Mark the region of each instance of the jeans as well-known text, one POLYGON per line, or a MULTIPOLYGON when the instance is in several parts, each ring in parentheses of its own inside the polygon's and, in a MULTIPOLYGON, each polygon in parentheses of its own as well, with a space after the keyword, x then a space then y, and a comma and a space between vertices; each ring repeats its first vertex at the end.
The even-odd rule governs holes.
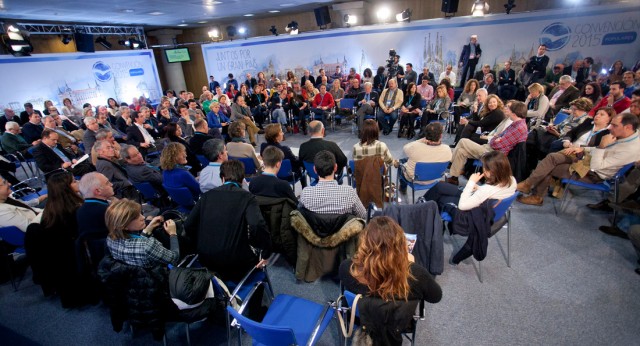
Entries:
POLYGON ((285 112, 282 108, 278 108, 278 109, 273 110, 272 115, 273 120, 274 120, 283 125, 286 125, 287 123, 287 117, 285 112))
POLYGON ((389 113, 385 113, 382 109, 378 109, 377 115, 377 119, 380 124, 382 124, 382 129, 384 133, 390 133, 392 130, 398 117, 398 110, 395 110, 389 113), (390 117, 386 120, 385 118, 386 116, 390 117))

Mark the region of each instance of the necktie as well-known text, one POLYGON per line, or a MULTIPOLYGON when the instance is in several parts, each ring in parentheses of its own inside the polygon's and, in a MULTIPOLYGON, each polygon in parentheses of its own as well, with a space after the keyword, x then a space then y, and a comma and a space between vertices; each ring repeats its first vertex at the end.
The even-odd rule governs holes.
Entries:
POLYGON ((58 148, 54 146, 52 149, 57 155, 61 159, 66 163, 71 161, 67 158, 67 156, 62 153, 58 148))
POLYGON ((366 101, 369 102, 370 100, 370 95, 368 94, 366 94, 366 101))

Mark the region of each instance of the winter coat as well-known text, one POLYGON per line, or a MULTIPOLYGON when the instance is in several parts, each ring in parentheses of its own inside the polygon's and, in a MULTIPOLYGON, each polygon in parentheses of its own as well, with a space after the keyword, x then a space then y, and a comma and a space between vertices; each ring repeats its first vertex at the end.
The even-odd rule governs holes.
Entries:
POLYGON ((256 201, 259 206, 270 233, 273 251, 284 255, 284 256, 291 265, 295 265, 297 257, 297 235, 291 226, 290 215, 292 211, 296 209, 296 204, 291 200, 287 198, 274 198, 270 197, 256 196, 256 201))

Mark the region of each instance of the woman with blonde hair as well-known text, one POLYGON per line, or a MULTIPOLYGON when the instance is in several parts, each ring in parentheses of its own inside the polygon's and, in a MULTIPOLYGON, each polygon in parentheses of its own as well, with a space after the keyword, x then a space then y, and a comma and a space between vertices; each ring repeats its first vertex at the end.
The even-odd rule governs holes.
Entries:
POLYGON ((148 268, 153 266, 169 264, 177 264, 180 257, 178 240, 175 222, 171 220, 164 221, 163 216, 155 216, 147 226, 144 217, 141 213, 141 204, 127 199, 122 199, 112 203, 107 209, 105 215, 105 222, 109 233, 106 242, 111 254, 114 259, 130 265, 148 268), (152 237, 153 230, 162 224, 170 240, 170 249, 166 249, 159 241, 152 237))
POLYGON ((185 165, 187 165, 187 149, 182 143, 176 142, 171 142, 164 147, 160 157, 160 165, 163 171, 163 184, 169 187, 177 188, 184 187, 188 188, 196 202, 201 193, 199 184, 191 173, 186 169, 185 165))
POLYGON ((444 112, 448 111, 451 101, 447 90, 447 86, 440 84, 436 89, 436 94, 433 100, 425 107, 421 127, 424 128, 430 122, 439 120, 440 115, 444 112))
POLYGON ((533 83, 528 87, 529 95, 525 101, 525 105, 527 105, 527 118, 534 118, 541 122, 545 117, 548 111, 550 106, 548 97, 544 94, 545 92, 544 86, 538 83, 533 83))
POLYGON ((438 284, 424 267, 414 263, 414 259, 408 250, 407 240, 401 227, 389 217, 383 216, 374 218, 369 222, 360 235, 359 247, 353 257, 342 262, 339 269, 339 276, 342 284, 348 291, 365 296, 379 298, 385 301, 403 301, 413 305, 404 311, 410 311, 406 316, 393 316, 392 321, 385 321, 386 311, 375 312, 370 310, 360 310, 362 325, 372 324, 366 328, 375 344, 396 345, 402 345, 402 337, 399 331, 406 330, 413 321, 413 314, 419 301, 424 300, 430 303, 436 303, 440 301, 442 296, 442 290, 438 284), (371 316, 366 316, 367 311, 372 312, 371 316), (373 326, 381 326, 384 328, 370 328, 373 326))

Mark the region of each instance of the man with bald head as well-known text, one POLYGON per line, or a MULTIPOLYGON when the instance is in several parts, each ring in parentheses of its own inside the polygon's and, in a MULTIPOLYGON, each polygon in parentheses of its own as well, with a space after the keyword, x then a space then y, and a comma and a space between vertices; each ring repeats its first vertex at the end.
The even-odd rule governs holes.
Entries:
POLYGON ((5 129, 5 125, 10 121, 16 122, 20 127, 23 123, 19 117, 15 116, 15 112, 10 108, 5 108, 3 111, 4 115, 0 116, 0 133, 4 133, 5 129))
POLYGON ((347 159, 344 153, 336 143, 324 139, 325 129, 322 122, 315 119, 314 121, 310 122, 308 127, 311 137, 308 141, 301 144, 299 151, 299 159, 302 161, 312 163, 317 153, 324 150, 327 150, 334 154, 338 167, 337 172, 342 172, 347 163, 347 159))

